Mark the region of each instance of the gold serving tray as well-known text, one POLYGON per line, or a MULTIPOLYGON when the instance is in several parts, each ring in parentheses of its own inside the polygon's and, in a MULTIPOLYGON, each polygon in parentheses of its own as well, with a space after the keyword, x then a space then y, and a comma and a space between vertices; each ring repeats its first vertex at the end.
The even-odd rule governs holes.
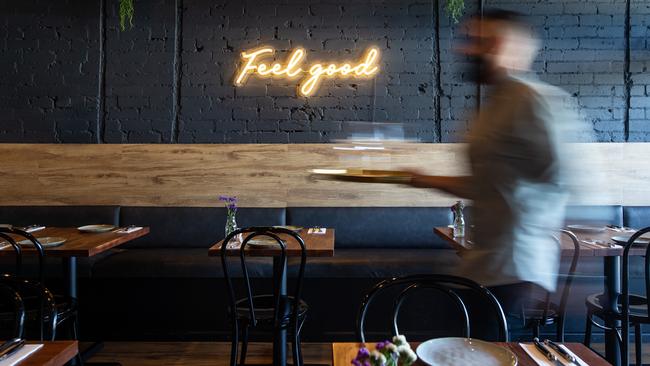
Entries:
POLYGON ((410 173, 402 171, 384 170, 354 169, 313 169, 311 172, 312 179, 331 180, 365 183, 377 183, 400 184, 408 184, 411 180, 412 177, 410 173))

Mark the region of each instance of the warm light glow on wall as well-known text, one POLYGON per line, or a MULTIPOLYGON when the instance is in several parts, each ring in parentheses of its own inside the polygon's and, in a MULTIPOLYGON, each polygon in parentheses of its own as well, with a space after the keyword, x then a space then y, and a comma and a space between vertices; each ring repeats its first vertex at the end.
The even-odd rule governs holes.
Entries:
POLYGON ((349 77, 358 78, 370 78, 380 70, 378 66, 379 52, 378 48, 369 48, 363 55, 358 63, 354 64, 349 63, 337 64, 333 63, 325 64, 317 62, 305 70, 301 66, 307 53, 303 48, 298 48, 292 51, 284 64, 279 62, 265 63, 259 60, 264 57, 273 55, 276 51, 270 47, 262 47, 254 50, 241 53, 242 65, 235 79, 235 85, 239 87, 245 84, 248 77, 255 74, 261 77, 270 77, 290 79, 302 76, 298 89, 299 93, 304 96, 310 96, 317 90, 323 78, 345 78, 349 77))

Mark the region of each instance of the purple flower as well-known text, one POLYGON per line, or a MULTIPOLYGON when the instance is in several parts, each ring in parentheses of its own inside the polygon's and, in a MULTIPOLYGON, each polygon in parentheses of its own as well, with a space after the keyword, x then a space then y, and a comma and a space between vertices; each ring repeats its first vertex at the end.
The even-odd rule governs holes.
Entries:
POLYGON ((389 340, 385 340, 385 341, 377 343, 376 346, 376 350, 380 351, 381 350, 385 348, 390 342, 389 340))
POLYGON ((366 347, 363 347, 359 349, 356 359, 359 360, 361 360, 369 357, 370 356, 370 352, 369 351, 366 347))
POLYGON ((219 198, 220 201, 224 202, 225 205, 228 210, 232 211, 236 211, 237 209, 237 202, 238 200, 236 196, 228 196, 220 195, 219 198))
POLYGON ((355 359, 350 362, 355 366, 362 366, 362 364, 359 360, 355 359))

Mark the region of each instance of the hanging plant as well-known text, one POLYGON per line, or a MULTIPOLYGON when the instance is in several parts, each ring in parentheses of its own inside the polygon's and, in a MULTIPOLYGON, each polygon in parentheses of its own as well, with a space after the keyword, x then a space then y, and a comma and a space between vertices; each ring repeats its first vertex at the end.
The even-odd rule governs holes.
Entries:
POLYGON ((465 7, 465 1, 463 0, 447 0, 447 2, 445 8, 450 17, 454 20, 455 23, 458 23, 460 18, 463 14, 465 7))
POLYGON ((119 0, 119 5, 120 27, 122 31, 126 31, 127 22, 128 20, 129 28, 133 28, 134 4, 134 0, 119 0))

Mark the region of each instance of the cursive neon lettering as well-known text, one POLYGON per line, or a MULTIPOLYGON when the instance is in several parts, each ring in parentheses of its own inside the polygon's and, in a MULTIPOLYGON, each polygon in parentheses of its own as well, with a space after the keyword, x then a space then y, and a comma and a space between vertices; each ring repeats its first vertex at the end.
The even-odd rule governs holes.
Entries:
POLYGON ((261 77, 292 78, 302 75, 303 77, 298 88, 299 93, 304 96, 310 96, 317 90, 323 78, 349 77, 364 78, 373 77, 379 70, 378 64, 379 50, 373 47, 366 51, 360 62, 355 64, 347 63, 340 64, 332 63, 326 65, 315 63, 305 70, 301 67, 307 52, 299 47, 290 53, 284 64, 277 62, 270 63, 261 61, 261 58, 274 54, 274 50, 268 46, 249 52, 242 52, 243 65, 238 72, 235 81, 235 86, 243 86, 250 75, 257 75, 261 77))

